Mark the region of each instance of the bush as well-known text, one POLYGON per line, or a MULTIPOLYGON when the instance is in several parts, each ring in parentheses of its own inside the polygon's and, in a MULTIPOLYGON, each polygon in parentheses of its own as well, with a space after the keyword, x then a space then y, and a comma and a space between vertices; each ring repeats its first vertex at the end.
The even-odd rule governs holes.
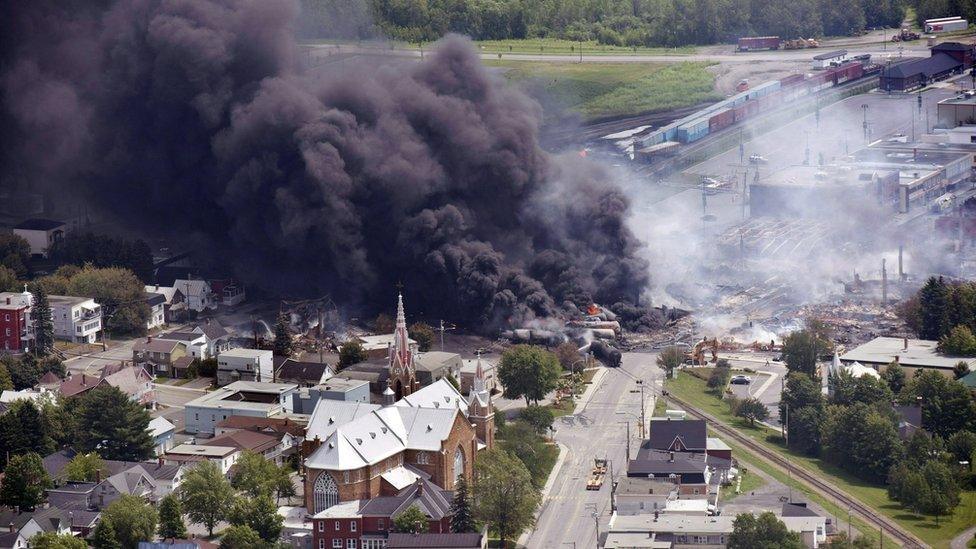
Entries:
POLYGON ((549 429, 553 423, 555 418, 554 414, 551 409, 541 406, 529 406, 523 409, 519 413, 519 419, 525 422, 534 428, 537 433, 541 434, 545 434, 549 429))

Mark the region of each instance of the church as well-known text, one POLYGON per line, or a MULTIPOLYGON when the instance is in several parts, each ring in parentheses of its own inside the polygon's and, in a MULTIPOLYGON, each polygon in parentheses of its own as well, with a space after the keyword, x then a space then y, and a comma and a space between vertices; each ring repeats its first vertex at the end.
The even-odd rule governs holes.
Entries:
POLYGON ((386 383, 383 405, 322 399, 317 404, 310 419, 306 435, 306 459, 305 504, 309 514, 316 514, 343 503, 395 496, 403 490, 418 483, 429 483, 447 491, 453 490, 457 477, 463 474, 470 478, 477 451, 494 446, 494 416, 490 392, 485 385, 484 372, 479 363, 468 396, 464 396, 444 378, 422 388, 418 382, 413 348, 408 337, 402 296, 399 296, 395 329, 388 353, 386 383))

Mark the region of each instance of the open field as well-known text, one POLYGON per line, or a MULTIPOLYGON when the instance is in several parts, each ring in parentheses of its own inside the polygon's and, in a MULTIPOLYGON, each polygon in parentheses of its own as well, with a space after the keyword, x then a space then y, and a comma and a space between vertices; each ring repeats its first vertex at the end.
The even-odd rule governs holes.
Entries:
POLYGON ((735 428, 745 435, 786 457, 793 463, 823 477, 867 505, 889 517, 934 547, 948 547, 951 540, 967 528, 976 523, 976 491, 963 491, 961 504, 957 507, 952 516, 940 518, 937 524, 934 518, 917 516, 901 508, 898 503, 889 499, 885 488, 864 481, 839 468, 816 457, 812 457, 788 450, 780 444, 781 439, 779 431, 760 425, 751 426, 744 420, 732 416, 726 403, 707 391, 704 380, 681 371, 676 379, 668 381, 668 390, 692 405, 735 428))
POLYGON ((625 64, 617 63, 580 64, 576 63, 514 62, 488 60, 486 65, 505 68, 505 77, 530 92, 545 97, 557 109, 567 109, 577 113, 586 119, 598 119, 680 108, 719 98, 714 89, 714 77, 707 69, 708 63, 701 62, 625 64))
POLYGON ((586 41, 582 42, 551 38, 492 40, 475 41, 475 45, 484 53, 501 53, 504 58, 505 53, 560 54, 579 54, 582 48, 583 55, 624 55, 629 54, 638 55, 691 55, 697 53, 697 48, 690 46, 684 46, 676 48, 659 47, 627 46, 616 46, 600 44, 595 41, 586 41))

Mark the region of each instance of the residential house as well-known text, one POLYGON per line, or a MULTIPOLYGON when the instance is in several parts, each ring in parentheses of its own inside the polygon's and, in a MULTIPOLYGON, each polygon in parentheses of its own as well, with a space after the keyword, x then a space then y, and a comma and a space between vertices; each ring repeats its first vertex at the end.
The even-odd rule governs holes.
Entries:
POLYGON ((190 331, 194 333, 203 333, 206 337, 206 353, 208 357, 214 357, 231 348, 230 341, 231 335, 216 319, 208 318, 200 321, 191 327, 190 331))
POLYGON ((155 409, 156 399, 156 394, 152 376, 141 366, 135 366, 127 367, 121 364, 105 366, 98 377, 85 374, 72 374, 60 383, 58 390, 62 396, 69 398, 79 396, 97 387, 105 385, 115 387, 127 395, 134 401, 150 409, 155 409))
MULTIPOLYGON (((695 516, 674 513, 670 514, 647 514, 627 516, 616 516, 611 522, 603 547, 617 549, 640 547, 687 549, 698 549, 703 547, 719 549, 727 547, 736 515, 703 516, 695 516)), ((792 514, 779 516, 789 531, 798 532, 805 546, 814 549, 826 542, 825 518, 817 516, 796 516, 792 514)))
POLYGON ((201 538, 183 539, 166 538, 158 541, 140 541, 138 545, 138 549, 218 549, 219 545, 201 538))
POLYGON ((66 224, 59 221, 35 218, 26 220, 13 227, 13 233, 25 239, 30 247, 30 255, 37 257, 47 257, 52 247, 63 240, 67 230, 66 224))
POLYGON ((6 292, 0 293, 0 351, 16 353, 28 350, 34 338, 33 323, 30 316, 33 302, 33 295, 27 291, 25 285, 25 290, 19 293, 15 292, 6 292))
POLYGON ((414 356, 414 362, 417 374, 417 379, 423 387, 431 384, 438 380, 453 377, 456 382, 461 376, 462 361, 460 355, 456 353, 437 351, 430 351, 422 353, 416 353, 414 356))
POLYGON ((164 319, 164 323, 170 323, 182 321, 186 319, 188 309, 185 296, 178 288, 155 285, 145 285, 145 292, 163 295, 165 300, 163 304, 164 319))
POLYGON ((649 425, 649 435, 643 446, 654 450, 684 452, 706 452, 707 446, 706 424, 704 420, 683 420, 653 419, 649 425))
POLYGON ((630 515, 645 514, 663 510, 669 502, 678 499, 678 485, 672 479, 662 478, 621 477, 613 487, 613 507, 618 515, 630 515))
POLYGON ((142 367, 158 376, 169 377, 185 377, 185 369, 182 370, 183 376, 179 375, 180 371, 176 366, 179 359, 187 357, 186 366, 194 359, 188 355, 186 342, 154 338, 150 336, 133 344, 133 364, 142 367))
POLYGON ((232 447, 242 451, 252 451, 279 465, 282 463, 281 454, 281 439, 273 435, 265 434, 257 431, 245 430, 239 430, 225 433, 204 441, 198 441, 199 445, 223 447, 232 447))
POLYGON ((82 343, 95 343, 98 334, 102 329, 102 311, 100 305, 90 298, 70 296, 49 295, 48 299, 51 310, 55 338, 82 343))
POLYGON ((210 280, 211 289, 214 295, 214 299, 218 301, 221 305, 229 307, 234 306, 244 301, 245 297, 245 290, 244 285, 233 279, 210 280))
POLYGON ((188 444, 181 444, 170 449, 160 458, 166 463, 180 465, 192 465, 199 462, 208 461, 216 464, 222 473, 226 475, 237 460, 241 451, 237 447, 188 444))
POLYGON ((163 416, 153 418, 149 423, 148 428, 154 442, 154 452, 157 456, 163 454, 174 445, 175 425, 169 421, 163 416))
POLYGON ((488 541, 487 533, 425 533, 421 534, 403 533, 392 533, 388 536, 386 549, 486 549, 488 541))
POLYGON ((165 324, 165 308, 166 298, 163 294, 157 293, 146 292, 146 303, 149 308, 150 314, 146 324, 147 330, 152 330, 160 327, 165 324))
POLYGON ((310 387, 321 384, 333 376, 335 372, 332 367, 324 363, 299 361, 289 358, 280 359, 274 358, 274 382, 294 383, 302 387, 310 387))
POLYGON ((0 403, 8 405, 20 400, 28 400, 39 406, 46 402, 55 403, 56 399, 56 393, 41 387, 40 390, 27 389, 18 391, 16 390, 5 390, 0 393, 0 403))
POLYGON ((8 531, 0 533, 0 548, 11 548, 18 549, 30 547, 29 541, 33 536, 41 533, 50 532, 61 534, 71 534, 71 525, 68 514, 62 510, 55 507, 47 508, 40 508, 30 512, 19 512, 6 508, 0 509, 0 525, 8 531))
POLYGON ((293 395, 294 401, 293 408, 295 413, 311 414, 320 400, 325 399, 352 402, 369 402, 370 398, 369 382, 339 377, 332 377, 323 384, 312 387, 301 388, 293 395))
POLYGON ((198 313, 208 309, 215 309, 217 304, 214 293, 208 281, 197 279, 190 280, 186 279, 175 279, 173 287, 179 289, 186 298, 187 305, 189 309, 198 313))
POLYGON ((213 356, 210 352, 211 347, 207 337, 204 333, 192 331, 172 331, 159 334, 151 339, 155 340, 179 343, 184 344, 186 356, 201 360, 207 359, 213 356))
POLYGON ((413 480, 406 482, 398 488, 393 485, 386 485, 387 495, 382 495, 366 500, 354 500, 334 505, 313 515, 313 547, 357 547, 363 549, 378 549, 387 547, 387 539, 393 529, 393 520, 410 507, 416 505, 426 514, 428 523, 428 533, 450 533, 450 503, 453 497, 452 493, 437 486, 417 472, 413 480))
POLYGON ((281 460, 299 452, 304 439, 306 423, 301 423, 287 417, 261 418, 242 416, 233 416, 219 422, 216 426, 214 435, 217 437, 237 431, 251 431, 277 438, 279 442, 278 450, 281 460))
POLYGON ((243 416, 259 418, 268 418, 292 412, 292 394, 299 388, 294 384, 282 384, 242 381, 236 381, 191 401, 185 404, 185 429, 186 433, 208 435, 214 433, 217 423, 234 416, 243 416))
MULTIPOLYGON (((91 498, 95 487, 103 481, 100 471, 96 481, 91 483, 67 482, 64 476, 64 468, 76 454, 73 450, 66 449, 45 456, 42 460, 43 467, 56 486, 53 490, 59 492, 60 503, 57 504, 65 509, 97 509, 97 498, 91 498), (69 506, 66 501, 79 498, 78 494, 86 494, 83 502, 69 506)), ((182 480, 184 470, 181 466, 162 463, 161 460, 140 462, 132 462, 112 460, 103 460, 104 471, 110 476, 125 472, 134 472, 148 476, 153 481, 154 491, 150 499, 156 501, 177 488, 182 480)))
POLYGON ((268 350, 236 348, 225 351, 218 356, 218 365, 216 375, 218 387, 237 381, 270 382, 274 379, 273 366, 273 351, 268 350))

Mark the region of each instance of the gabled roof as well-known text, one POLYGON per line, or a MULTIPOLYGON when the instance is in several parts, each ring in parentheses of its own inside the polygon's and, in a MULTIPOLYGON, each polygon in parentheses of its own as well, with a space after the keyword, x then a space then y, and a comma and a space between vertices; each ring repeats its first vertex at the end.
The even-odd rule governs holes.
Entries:
POLYGON ((804 505, 784 503, 781 511, 780 516, 785 517, 819 517, 820 515, 811 509, 810 509, 804 505))
POLYGON ((897 404, 892 406, 899 418, 899 423, 905 423, 917 427, 922 427, 922 411, 921 406, 915 405, 903 405, 897 404))
POLYGON ((110 374, 103 378, 106 383, 117 388, 124 393, 130 396, 136 395, 142 390, 145 383, 153 379, 144 368, 140 366, 130 366, 110 374))
POLYGON ((670 452, 652 451, 646 451, 642 449, 638 454, 637 458, 629 462, 627 470, 628 474, 645 475, 653 474, 658 475, 704 473, 707 467, 707 460, 706 455, 701 453, 673 452, 673 460, 670 452))
POLYGON ((154 285, 145 285, 144 290, 148 293, 156 293, 164 296, 166 303, 172 303, 177 294, 181 296, 184 294, 177 288, 173 287, 154 285))
POLYGON ((297 361, 289 358, 281 362, 280 366, 276 366, 275 380, 285 380, 293 382, 318 384, 324 379, 334 374, 333 370, 328 364, 321 363, 297 361))
POLYGON ((938 44, 932 47, 932 51, 973 51, 973 47, 974 46, 957 42, 943 42, 945 43, 938 44))
POLYGON ((262 453, 277 446, 280 442, 279 438, 255 431, 240 430, 242 431, 232 431, 202 442, 200 445, 223 447, 231 447, 243 450, 250 450, 258 453, 262 453))
POLYGON ((946 72, 955 69, 963 64, 949 55, 944 53, 934 53, 931 57, 902 62, 885 69, 881 76, 893 78, 906 78, 921 75, 928 77, 946 72))
POLYGON ((173 285, 173 286, 180 289, 185 294, 189 293, 189 295, 195 296, 199 296, 211 291, 210 285, 206 280, 198 279, 194 279, 190 280, 186 279, 175 279, 173 285))
POLYGON ((150 489, 154 489, 156 484, 154 480, 140 467, 134 467, 125 471, 109 476, 104 482, 109 484, 115 488, 120 494, 126 494, 133 495, 140 483, 145 483, 149 485, 150 489))
POLYGON ((148 306, 153 307, 159 305, 165 304, 167 300, 166 296, 162 294, 158 293, 150 292, 145 292, 146 300, 148 306))
POLYGON ((351 402, 328 399, 320 399, 313 410, 306 432, 306 440, 313 440, 317 438, 324 440, 331 436, 339 426, 344 425, 358 418, 381 408, 379 405, 361 402, 351 402))
POLYGON ((81 394, 90 390, 98 386, 106 383, 103 378, 81 373, 83 374, 75 374, 62 381, 58 390, 64 397, 69 397, 81 394))
POLYGON ((46 231, 65 226, 64 222, 47 219, 37 218, 31 218, 33 219, 28 219, 14 226, 13 229, 32 230, 41 230, 46 231))
POLYGON ((379 497, 366 501, 359 511, 361 516, 394 517, 406 510, 412 505, 417 505, 431 520, 439 520, 449 515, 450 511, 450 492, 442 490, 426 478, 421 477, 408 486, 399 491, 396 495, 379 497))
POLYGON ((148 425, 147 430, 150 431, 150 436, 155 438, 170 432, 175 431, 175 425, 168 421, 165 417, 159 416, 151 420, 148 425))
POLYGON ((397 401, 394 405, 398 407, 419 407, 439 409, 448 408, 460 409, 467 416, 468 402, 460 392, 449 382, 445 379, 441 379, 397 401))
POLYGON ((421 353, 414 353, 414 362, 416 370, 431 371, 438 370, 450 364, 455 363, 460 364, 461 358, 459 354, 450 352, 438 351, 429 351, 421 353))
POLYGON ((207 319, 196 324, 191 331, 204 334, 211 340, 217 340, 230 334, 216 319, 207 319))
POLYGON ((133 345, 133 350, 139 352, 153 352, 170 354, 179 346, 185 347, 185 344, 180 341, 170 339, 150 338, 142 339, 133 345))
POLYGON ((226 419, 221 421, 216 424, 217 428, 247 430, 261 432, 266 434, 273 433, 280 435, 289 434, 295 436, 303 437, 306 430, 305 426, 291 419, 283 418, 268 418, 244 416, 231 416, 226 419))
POLYGON ((390 533, 386 545, 387 549, 473 549, 482 547, 482 534, 478 533, 425 533, 421 534, 401 533, 390 533))
POLYGON ((704 420, 656 420, 650 422, 649 437, 642 447, 658 450, 703 451, 707 448, 707 442, 706 425, 704 420))
POLYGON ((202 332, 184 331, 173 331, 157 335, 154 340, 161 340, 177 342, 191 342, 200 339, 207 339, 206 335, 202 332))

